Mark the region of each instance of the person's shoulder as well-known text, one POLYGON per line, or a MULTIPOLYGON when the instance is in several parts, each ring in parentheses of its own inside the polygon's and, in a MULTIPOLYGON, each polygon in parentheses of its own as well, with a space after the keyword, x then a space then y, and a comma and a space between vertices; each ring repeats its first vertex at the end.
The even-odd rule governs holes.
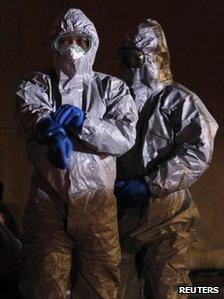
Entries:
POLYGON ((95 77, 98 82, 99 80, 103 87, 107 89, 107 91, 109 91, 113 92, 121 90, 128 90, 128 87, 124 81, 115 76, 103 73, 97 72, 95 72, 95 77))
POLYGON ((126 83, 122 80, 115 76, 99 72, 95 72, 95 77, 99 79, 99 80, 106 81, 110 83, 124 85, 126 85, 126 83))
POLYGON ((176 82, 172 82, 172 83, 166 86, 162 91, 161 100, 165 107, 174 107, 178 105, 182 106, 184 103, 188 103, 190 105, 195 105, 196 102, 201 102, 200 98, 192 91, 186 87, 181 84, 176 82))
POLYGON ((171 84, 167 86, 167 90, 174 95, 181 98, 198 98, 198 96, 192 91, 183 85, 179 83, 175 82, 172 82, 171 84))
POLYGON ((35 71, 28 74, 23 77, 21 81, 20 79, 19 86, 24 86, 28 84, 39 87, 44 87, 42 88, 48 87, 54 75, 53 71, 49 70, 50 71, 35 71))

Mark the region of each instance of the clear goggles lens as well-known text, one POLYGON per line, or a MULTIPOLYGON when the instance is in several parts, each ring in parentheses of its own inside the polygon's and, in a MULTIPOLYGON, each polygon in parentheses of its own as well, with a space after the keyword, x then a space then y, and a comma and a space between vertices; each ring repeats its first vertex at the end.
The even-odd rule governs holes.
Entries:
POLYGON ((121 67, 130 68, 140 68, 143 64, 145 59, 144 54, 143 52, 137 49, 121 49, 118 54, 118 60, 121 67))
POLYGON ((72 32, 65 34, 58 37, 54 42, 54 46, 57 51, 63 53, 67 51, 68 49, 73 48, 77 49, 77 46, 81 48, 85 53, 88 51, 91 46, 91 36, 88 35, 84 33, 78 32, 72 32))

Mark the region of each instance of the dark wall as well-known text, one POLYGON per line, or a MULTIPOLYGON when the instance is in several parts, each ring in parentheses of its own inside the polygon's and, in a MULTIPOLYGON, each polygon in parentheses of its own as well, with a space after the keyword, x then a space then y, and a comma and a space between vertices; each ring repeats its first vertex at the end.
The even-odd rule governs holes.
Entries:
POLYGON ((143 0, 139 1, 93 0, 72 1, 48 0, 2 0, 0 4, 1 17, 0 21, 1 31, 0 63, 1 67, 0 112, 0 146, 1 150, 0 163, 0 178, 6 185, 5 199, 20 224, 29 184, 30 168, 24 154, 25 150, 23 140, 17 136, 13 122, 14 104, 14 94, 16 83, 26 74, 33 71, 52 67, 51 51, 48 39, 48 28, 52 21, 62 9, 72 7, 81 8, 94 23, 98 31, 100 39, 100 46, 94 68, 99 71, 119 75, 119 70, 115 59, 118 45, 127 32, 145 18, 149 17, 157 20, 163 27, 167 38, 172 60, 172 68, 174 79, 196 92, 202 99, 221 127, 215 153, 213 164, 211 168, 193 189, 202 214, 201 247, 205 250, 210 243, 210 249, 221 250, 224 243, 221 228, 224 224, 223 219, 224 206, 223 202, 224 192, 222 176, 224 172, 223 165, 223 138, 222 131, 223 127, 224 111, 222 103, 224 96, 223 68, 224 64, 223 45, 223 18, 224 12, 221 0, 205 1, 179 0, 157 1, 143 0), (215 233, 212 227, 216 227, 215 233))

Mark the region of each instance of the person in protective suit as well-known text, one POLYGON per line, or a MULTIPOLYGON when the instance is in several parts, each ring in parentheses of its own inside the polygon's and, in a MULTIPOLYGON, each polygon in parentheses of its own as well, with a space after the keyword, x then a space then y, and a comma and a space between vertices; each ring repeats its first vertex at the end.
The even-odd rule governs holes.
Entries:
POLYGON ((210 164, 213 150, 213 143, 217 128, 217 124, 198 96, 183 86, 173 81, 170 69, 170 58, 164 34, 159 24, 155 20, 147 19, 141 23, 134 31, 130 32, 120 46, 118 58, 122 68, 123 78, 130 88, 138 109, 139 119, 137 125, 137 136, 135 146, 121 157, 118 158, 118 170, 115 191, 119 208, 119 228, 122 253, 121 274, 122 281, 121 298, 136 299, 142 298, 169 299, 179 298, 177 291, 177 285, 190 285, 185 261, 187 252, 194 242, 199 220, 198 211, 188 189, 204 172, 210 164))
POLYGON ((116 157, 123 154, 132 147, 135 141, 136 133, 137 112, 135 104, 125 83, 114 77, 93 71, 92 68, 99 42, 96 30, 92 22, 78 9, 70 9, 61 15, 54 24, 50 32, 53 48, 56 76, 51 72, 36 72, 30 75, 20 83, 17 93, 16 108, 16 117, 19 127, 27 142, 27 155, 33 166, 33 172, 28 202, 25 209, 24 224, 25 235, 24 250, 25 257, 20 286, 24 298, 31 299, 65 298, 74 250, 79 256, 75 263, 79 264, 79 272, 74 292, 74 298, 99 298, 108 299, 117 298, 119 283, 120 246, 118 233, 116 200, 113 193, 116 171, 116 157))

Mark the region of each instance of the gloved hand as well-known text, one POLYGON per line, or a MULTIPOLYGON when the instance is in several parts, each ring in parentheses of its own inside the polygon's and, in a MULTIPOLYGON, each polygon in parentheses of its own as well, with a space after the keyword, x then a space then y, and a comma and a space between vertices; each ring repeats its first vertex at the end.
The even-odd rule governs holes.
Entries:
POLYGON ((115 186, 114 193, 119 203, 125 207, 134 207, 139 205, 145 202, 150 196, 150 191, 148 187, 146 185, 143 180, 139 180, 135 179, 137 180, 129 180, 128 182, 122 181, 117 181, 115 182, 115 186))
POLYGON ((55 113, 53 117, 53 119, 61 125, 67 127, 72 127, 77 128, 81 126, 84 120, 84 111, 79 108, 78 107, 66 104, 67 105, 60 106, 55 113))
POLYGON ((63 169, 68 168, 69 164, 69 159, 72 153, 73 147, 72 143, 68 137, 64 135, 58 134, 57 134, 53 136, 52 137, 49 144, 48 145, 48 152, 47 154, 49 162, 55 167, 61 169, 63 169))
POLYGON ((72 142, 70 140, 67 136, 65 131, 63 127, 61 125, 54 121, 49 117, 41 121, 38 126, 37 131, 37 139, 40 144, 47 144, 48 146, 48 150, 47 154, 49 162, 55 167, 58 168, 63 169, 68 167, 69 163, 69 159, 71 155, 73 148, 72 142))
POLYGON ((66 135, 66 133, 64 129, 61 125, 54 121, 49 117, 48 117, 46 118, 45 118, 39 123, 37 128, 36 135, 37 139, 40 144, 44 144, 48 143, 53 135, 57 134, 66 135))

